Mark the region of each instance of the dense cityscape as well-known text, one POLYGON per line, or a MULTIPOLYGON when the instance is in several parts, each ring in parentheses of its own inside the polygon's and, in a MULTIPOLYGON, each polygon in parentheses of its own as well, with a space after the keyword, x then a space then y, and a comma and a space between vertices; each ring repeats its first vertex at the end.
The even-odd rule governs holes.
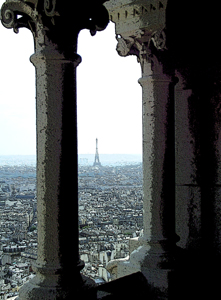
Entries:
MULTIPOLYGON (((142 166, 140 162, 139 164, 119 166, 87 166, 79 165, 79 242, 80 258, 86 263, 82 273, 91 278, 98 284, 111 280, 111 276, 105 268, 108 261, 115 258, 121 258, 126 257, 129 253, 129 238, 138 236, 142 233, 143 219, 143 215, 142 210, 143 206, 142 191, 142 166)), ((0 299, 6 299, 18 295, 19 288, 26 282, 35 275, 32 266, 37 257, 37 208, 36 185, 36 168, 29 166, 0 166, 0 299)))

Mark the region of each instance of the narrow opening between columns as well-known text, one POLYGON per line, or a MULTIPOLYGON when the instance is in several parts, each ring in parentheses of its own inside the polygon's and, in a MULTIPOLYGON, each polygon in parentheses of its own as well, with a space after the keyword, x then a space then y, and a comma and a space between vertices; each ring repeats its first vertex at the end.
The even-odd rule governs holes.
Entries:
POLYGON ((111 281, 110 275, 105 268, 106 264, 112 259, 124 257, 129 254, 129 239, 139 235, 143 228, 142 155, 142 91, 140 86, 137 82, 141 75, 140 66, 137 62, 136 57, 121 57, 117 54, 114 24, 111 22, 104 32, 99 32, 93 39, 87 31, 82 31, 79 36, 78 53, 82 58, 82 63, 78 66, 77 73, 78 117, 78 146, 79 168, 79 247, 81 259, 85 261, 85 268, 81 271, 86 275, 94 279, 98 282, 111 281), (94 164, 98 152, 100 165, 94 164), (96 144, 96 139, 98 139, 98 150, 96 144))

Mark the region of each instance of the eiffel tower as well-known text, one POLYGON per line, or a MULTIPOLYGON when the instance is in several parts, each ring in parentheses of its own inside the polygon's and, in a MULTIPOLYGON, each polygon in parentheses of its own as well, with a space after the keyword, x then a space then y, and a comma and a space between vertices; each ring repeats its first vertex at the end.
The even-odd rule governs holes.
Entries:
POLYGON ((100 168, 101 164, 99 159, 98 148, 98 140, 96 137, 96 149, 95 158, 93 166, 99 166, 100 168))

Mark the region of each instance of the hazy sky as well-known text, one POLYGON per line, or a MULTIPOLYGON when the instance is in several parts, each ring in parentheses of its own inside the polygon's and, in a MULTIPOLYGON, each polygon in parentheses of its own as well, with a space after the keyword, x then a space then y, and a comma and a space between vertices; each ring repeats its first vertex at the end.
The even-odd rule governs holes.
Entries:
MULTIPOLYGON (((137 81, 141 75, 140 67, 135 57, 121 57, 117 54, 114 24, 110 23, 105 31, 99 32, 92 38, 88 30, 81 31, 78 42, 78 54, 82 56, 82 61, 77 70, 78 118, 78 149, 80 154, 95 152, 95 138, 99 139, 99 153, 111 153, 140 154, 142 150, 142 123, 141 88, 137 81)), ((10 29, 6 29, 0 24, 0 94, 0 155, 36 154, 36 131, 35 126, 36 122, 35 99, 35 67, 30 63, 29 58, 34 52, 32 33, 26 29, 21 29, 17 35, 10 29)), ((5 1, 0 0, 0 6, 5 1)))

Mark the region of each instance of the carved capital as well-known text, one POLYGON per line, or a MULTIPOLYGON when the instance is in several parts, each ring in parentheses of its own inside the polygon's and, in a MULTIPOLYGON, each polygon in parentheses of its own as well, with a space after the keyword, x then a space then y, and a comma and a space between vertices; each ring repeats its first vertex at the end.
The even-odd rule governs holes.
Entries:
POLYGON ((126 38, 125 39, 121 37, 117 37, 117 41, 118 41, 117 47, 116 49, 119 55, 122 56, 126 56, 131 54, 130 51, 132 46, 134 45, 135 41, 134 39, 130 37, 126 38))
POLYGON ((56 35, 65 35, 68 33, 63 31, 68 29, 77 32, 83 29, 89 29, 93 36, 96 32, 96 31, 105 29, 109 21, 109 16, 107 11, 103 4, 104 0, 96 0, 92 2, 88 0, 83 2, 79 1, 78 2, 72 1, 71 2, 60 0, 8 0, 3 3, 1 10, 1 23, 7 28, 13 28, 16 33, 18 33, 19 28, 24 27, 30 29, 36 38, 39 34, 39 30, 44 30, 44 35, 47 31, 51 31, 51 37, 56 31, 56 35))
POLYGON ((36 30, 36 26, 37 18, 38 14, 36 10, 36 5, 33 3, 30 5, 23 1, 8 1, 3 3, 1 10, 1 21, 4 27, 9 28, 13 28, 15 33, 18 33, 19 28, 24 27, 28 28, 34 31, 36 30))
POLYGON ((117 47, 117 51, 120 56, 137 55, 139 58, 140 54, 140 50, 141 52, 144 44, 149 48, 150 48, 151 42, 157 50, 161 50, 162 51, 167 49, 166 44, 166 35, 164 30, 159 30, 154 32, 150 35, 146 35, 144 30, 140 30, 133 33, 129 36, 125 35, 117 35, 116 39, 117 39, 118 42, 117 47))
POLYGON ((146 62, 147 63, 153 63, 157 65, 156 61, 157 61, 156 55, 152 52, 164 51, 167 50, 166 45, 166 35, 164 30, 155 31, 150 35, 145 35, 145 30, 140 30, 129 36, 125 36, 123 37, 118 35, 117 38, 118 42, 117 47, 117 51, 120 56, 136 55, 139 63, 141 64, 142 71, 144 72, 146 62))
POLYGON ((168 62, 168 58, 169 52, 166 46, 166 35, 165 30, 154 31, 151 35, 146 35, 145 30, 140 30, 130 36, 123 36, 118 35, 117 38, 118 42, 117 47, 117 51, 120 56, 125 56, 134 55, 137 57, 137 61, 140 63, 142 72, 142 79, 145 79, 138 82, 142 82, 147 83, 146 78, 150 77, 155 80, 162 81, 168 81, 172 73, 171 66, 167 66, 168 62))
POLYGON ((117 51, 120 56, 136 55, 140 64, 141 62, 142 72, 146 68, 146 64, 149 63, 156 64, 156 58, 158 54, 167 51, 166 40, 166 13, 168 0, 126 0, 122 1, 110 0, 104 4, 109 13, 111 19, 115 24, 118 44, 117 47, 117 51))
POLYGON ((58 12, 56 10, 56 0, 44 0, 44 11, 46 15, 46 16, 51 17, 60 16, 58 12))

